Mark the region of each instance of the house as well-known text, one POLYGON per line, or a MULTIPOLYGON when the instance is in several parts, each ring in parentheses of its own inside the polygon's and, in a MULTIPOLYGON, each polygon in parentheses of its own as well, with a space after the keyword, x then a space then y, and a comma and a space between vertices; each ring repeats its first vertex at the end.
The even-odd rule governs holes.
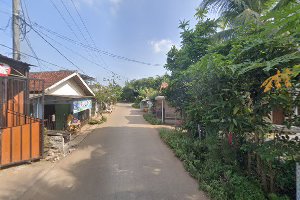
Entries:
MULTIPOLYGON (((29 68, 30 70, 30 64, 18 61, 2 55, 0 53, 0 168, 6 166, 34 160, 41 158, 43 154, 43 120, 31 117, 29 114, 29 85, 34 85, 36 90, 43 90, 43 86, 44 82, 42 80, 32 79, 28 78, 29 68)), ((41 100, 41 106, 43 103, 41 100)))
MULTIPOLYGON (((75 71, 63 70, 58 71, 38 72, 33 72, 29 74, 29 78, 41 79, 45 81, 44 100, 44 107, 42 107, 41 100, 39 96, 33 96, 36 94, 40 94, 44 91, 39 91, 33 90, 34 87, 30 88, 31 102, 31 112, 32 116, 42 119, 43 117, 45 120, 45 128, 52 130, 62 130, 66 127, 67 119, 68 115, 71 114, 78 119, 83 123, 90 119, 93 116, 97 114, 97 103, 95 99, 95 95, 81 75, 75 71), (44 114, 41 113, 44 109, 44 114)), ((83 76, 86 80, 87 76, 83 76)))

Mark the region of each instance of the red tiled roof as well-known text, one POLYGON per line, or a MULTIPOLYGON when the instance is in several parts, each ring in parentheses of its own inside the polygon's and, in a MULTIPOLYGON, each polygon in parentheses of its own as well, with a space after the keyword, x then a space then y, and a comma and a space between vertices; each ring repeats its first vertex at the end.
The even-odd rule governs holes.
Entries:
MULTIPOLYGON (((74 71, 70 71, 64 70, 66 71, 61 70, 63 71, 58 71, 40 72, 30 72, 29 74, 29 78, 36 79, 41 79, 45 81, 44 85, 44 89, 46 89, 50 87, 56 83, 60 81, 74 73, 74 71)), ((33 91, 34 89, 32 85, 30 83, 30 90, 33 91)))

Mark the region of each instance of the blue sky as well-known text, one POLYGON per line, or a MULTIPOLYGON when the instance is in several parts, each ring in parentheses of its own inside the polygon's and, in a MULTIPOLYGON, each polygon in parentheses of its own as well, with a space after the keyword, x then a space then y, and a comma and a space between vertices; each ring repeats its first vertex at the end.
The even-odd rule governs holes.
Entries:
MULTIPOLYGON (((180 31, 178 28, 179 21, 184 19, 189 20, 194 24, 194 18, 195 8, 199 5, 200 1, 194 0, 73 0, 89 31, 98 49, 129 58, 149 63, 160 64, 163 66, 150 66, 118 59, 94 52, 68 41, 56 37, 44 31, 49 36, 56 40, 54 41, 44 36, 49 41, 70 60, 87 74, 91 76, 96 77, 98 81, 103 83, 103 78, 112 78, 112 73, 105 70, 98 65, 100 65, 116 73, 121 76, 118 82, 123 85, 125 80, 137 79, 151 76, 162 75, 167 72, 163 67, 166 61, 166 55, 172 44, 180 46, 180 31), (79 54, 87 58, 93 62, 80 58, 79 54), (62 46, 56 42, 62 43, 62 46)), ((80 43, 93 46, 88 34, 80 20, 73 5, 71 0, 21 0, 26 15, 25 7, 27 7, 29 17, 31 21, 50 29, 80 43), (52 4, 53 2, 64 17, 68 24, 67 25, 52 4), (64 9, 63 2, 76 23, 75 24, 65 8, 64 9)), ((27 27, 27 32, 26 37, 30 42, 38 57, 65 68, 77 70, 73 65, 41 39, 34 31, 27 27)), ((0 28, 5 28, 10 18, 11 8, 11 0, 0 0, 0 28)), ((56 70, 60 68, 42 62, 38 64, 35 59, 23 56, 21 60, 37 65, 41 67, 33 67, 31 71, 56 70)), ((0 30, 0 43, 11 47, 11 26, 4 30, 0 30)), ((21 52, 33 55, 26 41, 24 39, 21 44, 21 52)), ((11 50, 0 47, 0 53, 11 57, 11 50)), ((35 28, 38 32, 43 31, 35 28)))

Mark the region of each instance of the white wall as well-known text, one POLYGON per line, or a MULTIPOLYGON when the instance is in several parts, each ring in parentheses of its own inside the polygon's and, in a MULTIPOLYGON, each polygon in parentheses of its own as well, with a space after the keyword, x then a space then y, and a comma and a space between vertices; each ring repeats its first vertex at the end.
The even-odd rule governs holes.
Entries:
POLYGON ((33 107, 33 117, 41 119, 43 119, 43 115, 42 111, 43 107, 40 101, 42 100, 38 99, 37 102, 34 102, 33 107))
POLYGON ((69 96, 67 95, 74 96, 85 96, 85 94, 83 90, 76 84, 76 82, 71 79, 67 81, 50 90, 51 91, 46 91, 46 95, 47 94, 62 96, 69 96))

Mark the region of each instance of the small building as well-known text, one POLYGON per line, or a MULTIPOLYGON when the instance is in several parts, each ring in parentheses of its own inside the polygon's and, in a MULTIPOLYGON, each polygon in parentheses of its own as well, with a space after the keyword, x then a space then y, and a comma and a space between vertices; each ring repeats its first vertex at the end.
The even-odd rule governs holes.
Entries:
POLYGON ((39 72, 30 73, 29 76, 33 78, 41 79, 45 81, 44 100, 45 103, 44 108, 44 115, 42 116, 41 110, 43 110, 39 97, 35 98, 34 94, 43 92, 39 91, 30 90, 31 96, 31 114, 36 117, 45 119, 45 128, 52 130, 64 130, 66 126, 67 120, 68 115, 71 114, 78 119, 83 123, 88 120, 97 113, 97 103, 95 99, 95 95, 88 85, 83 79, 80 74, 74 71, 64 70, 59 71, 39 72))
MULTIPOLYGON (((29 103, 29 85, 32 85, 34 90, 43 90, 43 86, 44 82, 41 80, 27 78, 30 68, 30 64, 15 60, 0 54, 0 168, 6 166, 39 159, 43 154, 43 118, 39 119, 30 116, 29 103)), ((40 100, 41 98, 40 104, 43 105, 43 96, 41 93, 40 100)))
POLYGON ((153 104, 150 99, 146 98, 147 99, 143 99, 140 103, 140 110, 146 112, 152 108, 153 104))

